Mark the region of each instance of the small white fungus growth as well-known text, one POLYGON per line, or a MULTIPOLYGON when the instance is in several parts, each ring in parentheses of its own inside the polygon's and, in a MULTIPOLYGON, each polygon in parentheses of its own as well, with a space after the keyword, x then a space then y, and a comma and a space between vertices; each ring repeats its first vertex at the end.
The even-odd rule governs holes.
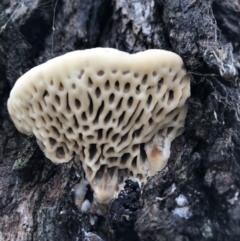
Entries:
POLYGON ((104 241, 104 240, 95 234, 91 232, 87 232, 84 230, 83 229, 84 235, 84 240, 87 240, 85 241, 89 240, 104 241))
POLYGON ((238 200, 239 192, 236 192, 234 196, 235 197, 233 197, 230 199, 228 199, 228 202, 233 205, 234 203, 234 202, 238 200))
POLYGON ((88 184, 87 180, 83 179, 82 179, 80 183, 75 184, 74 188, 75 192, 75 197, 84 197, 87 191, 87 186, 88 184))
POLYGON ((75 194, 75 204, 80 210, 84 201, 85 195, 86 195, 88 182, 83 177, 82 180, 81 179, 80 183, 75 184, 74 188, 75 194))
POLYGON ((180 207, 176 207, 173 211, 172 213, 175 215, 176 215, 182 218, 188 219, 190 216, 191 215, 189 207, 185 205, 188 205, 188 201, 186 197, 182 194, 180 194, 175 200, 177 204, 180 207))
POLYGON ((92 226, 95 225, 96 221, 98 220, 97 216, 93 215, 90 215, 90 223, 92 226))
POLYGON ((91 206, 89 201, 87 198, 83 203, 81 207, 81 211, 84 212, 88 212, 89 211, 91 206))
POLYGON ((180 194, 175 200, 178 206, 186 206, 188 203, 187 198, 182 194, 180 194))
POLYGON ((172 212, 173 214, 178 216, 182 218, 188 219, 190 216, 190 212, 189 207, 179 207, 175 208, 172 212))

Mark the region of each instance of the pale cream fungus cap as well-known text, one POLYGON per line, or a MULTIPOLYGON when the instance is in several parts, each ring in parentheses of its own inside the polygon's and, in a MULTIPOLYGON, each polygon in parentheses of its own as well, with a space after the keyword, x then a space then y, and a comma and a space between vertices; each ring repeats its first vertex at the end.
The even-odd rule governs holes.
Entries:
POLYGON ((171 141, 182 133, 187 109, 186 101, 190 95, 190 80, 184 67, 182 59, 174 53, 162 50, 152 50, 131 54, 108 48, 96 48, 82 51, 75 51, 53 59, 32 69, 18 79, 10 95, 8 102, 8 110, 17 129, 21 132, 28 135, 33 133, 36 137, 41 148, 49 159, 56 164, 70 161, 75 153, 82 162, 86 176, 93 190, 97 201, 101 203, 106 203, 118 192, 126 177, 137 179, 141 182, 146 182, 147 175, 152 175, 164 168, 169 157, 171 141))

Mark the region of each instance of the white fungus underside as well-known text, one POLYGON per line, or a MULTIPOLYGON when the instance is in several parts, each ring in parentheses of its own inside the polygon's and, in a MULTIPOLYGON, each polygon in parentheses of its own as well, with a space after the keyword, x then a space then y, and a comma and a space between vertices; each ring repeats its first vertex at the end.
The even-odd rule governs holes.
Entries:
POLYGON ((33 133, 36 137, 40 146, 48 158, 56 164, 69 161, 75 153, 79 156, 89 182, 92 187, 99 202, 108 202, 126 177, 137 178, 141 181, 145 181, 147 172, 152 175, 163 168, 169 156, 171 141, 178 135, 182 133, 186 111, 186 101, 190 94, 190 86, 189 79, 180 57, 174 53, 161 50, 149 50, 132 55, 117 50, 105 48, 97 48, 88 50, 72 52, 56 58, 34 68, 19 78, 11 92, 8 102, 8 110, 15 125, 20 132, 28 135, 33 133), (144 158, 142 144, 149 143, 145 148, 148 158, 144 158), (157 143, 157 154, 154 148, 154 143, 157 143))

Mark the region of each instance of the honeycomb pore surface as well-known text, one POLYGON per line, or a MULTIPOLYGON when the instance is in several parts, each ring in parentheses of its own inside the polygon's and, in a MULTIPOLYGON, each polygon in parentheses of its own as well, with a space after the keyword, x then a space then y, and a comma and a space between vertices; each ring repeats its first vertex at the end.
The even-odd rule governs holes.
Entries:
POLYGON ((8 110, 15 125, 19 131, 25 134, 33 133, 36 137, 41 148, 49 159, 55 163, 67 162, 76 154, 82 162, 85 173, 98 201, 103 203, 109 201, 118 190, 126 177, 136 178, 141 181, 146 182, 146 175, 152 175, 164 167, 169 156, 171 141, 183 131, 186 108, 186 101, 190 94, 190 82, 182 61, 179 56, 171 52, 160 50, 149 50, 135 54, 129 54, 114 49, 104 48, 97 48, 83 51, 75 51, 53 59, 32 69, 19 78, 11 92, 8 102, 8 110))

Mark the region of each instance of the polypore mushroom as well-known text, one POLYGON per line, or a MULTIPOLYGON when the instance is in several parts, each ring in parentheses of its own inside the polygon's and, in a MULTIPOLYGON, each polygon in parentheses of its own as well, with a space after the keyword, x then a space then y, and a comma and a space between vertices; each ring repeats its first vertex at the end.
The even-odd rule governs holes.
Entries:
POLYGON ((82 162, 84 171, 99 203, 107 203, 119 189, 119 185, 128 177, 133 178, 146 182, 146 176, 154 174, 165 166, 170 154, 170 146, 173 139, 182 133, 187 108, 186 101, 190 95, 190 82, 181 58, 177 55, 171 52, 160 50, 149 50, 135 54, 131 54, 108 48, 98 48, 82 51, 75 51, 53 59, 32 69, 18 79, 10 95, 8 102, 8 110, 17 129, 21 132, 28 135, 32 133, 36 136, 39 145, 49 159, 56 164, 70 161, 75 153, 82 162))

